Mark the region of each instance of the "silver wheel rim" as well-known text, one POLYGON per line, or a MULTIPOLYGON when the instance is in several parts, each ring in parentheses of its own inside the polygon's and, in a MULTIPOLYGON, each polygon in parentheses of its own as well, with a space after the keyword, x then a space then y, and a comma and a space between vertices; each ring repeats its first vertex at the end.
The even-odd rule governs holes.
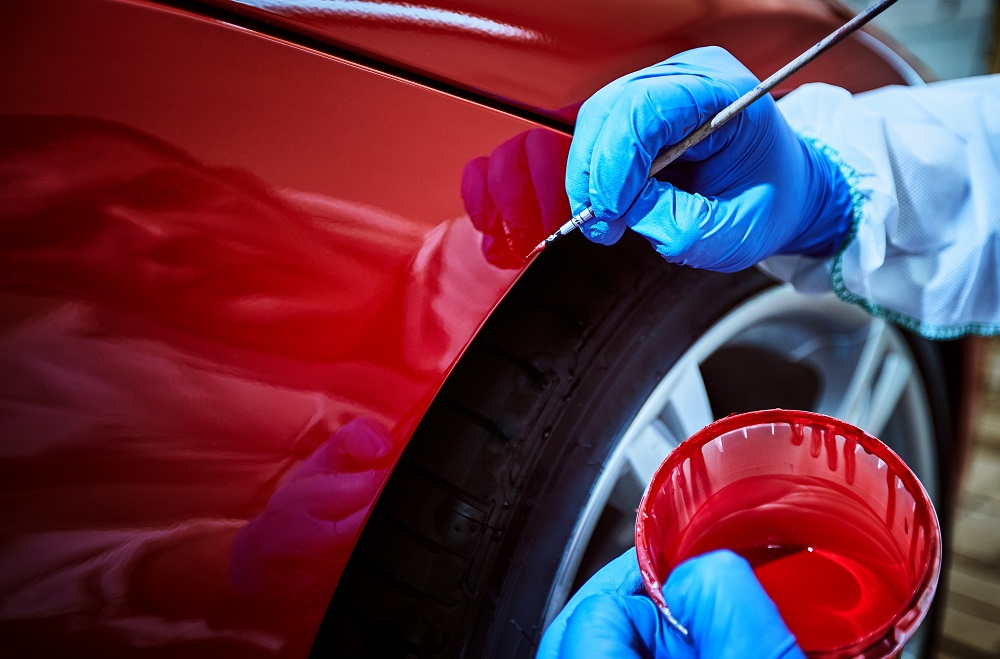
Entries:
MULTIPOLYGON (((880 438, 905 460, 937 504, 939 488, 936 469, 933 424, 918 366, 899 329, 831 296, 802 296, 786 285, 761 293, 732 310, 692 345, 660 380, 610 452, 582 510, 561 561, 546 607, 545 626, 557 615, 578 584, 582 564, 597 551, 619 544, 621 552, 633 543, 624 519, 634 524, 634 511, 644 488, 665 456, 681 441, 714 419, 709 399, 712 384, 703 377, 702 367, 722 350, 763 350, 780 360, 807 367, 820 383, 813 410, 851 422, 880 438), (603 523, 620 517, 619 523, 603 523)), ((919 634, 906 646, 907 655, 923 642, 919 634)))

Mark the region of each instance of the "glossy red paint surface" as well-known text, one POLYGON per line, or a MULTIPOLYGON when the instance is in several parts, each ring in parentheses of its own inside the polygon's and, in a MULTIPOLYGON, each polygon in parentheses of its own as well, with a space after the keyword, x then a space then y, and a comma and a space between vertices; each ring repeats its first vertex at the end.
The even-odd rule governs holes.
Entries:
POLYGON ((569 138, 502 113, 237 28, 142 2, 44 2, 6 12, 0 43, 0 310, 0 654, 104 656, 143 654, 304 656, 358 533, 392 465, 458 354, 519 273, 500 212, 513 212, 531 242, 539 240, 543 209, 555 224, 566 214, 559 165, 530 170, 524 162, 529 150, 540 164, 564 161, 569 138), (525 171, 521 186, 502 184, 506 171, 525 171), (532 189, 550 190, 547 206, 532 189))
MULTIPOLYGON (((693 47, 718 44, 728 49, 763 79, 847 20, 821 0, 729 0, 721 3, 698 0, 648 0, 511 2, 507 0, 435 0, 428 2, 357 0, 207 0, 212 3, 314 36, 416 71, 562 119, 573 119, 577 105, 610 80, 693 47)), ((900 82, 899 75, 867 44, 852 37, 791 78, 784 91, 809 81, 825 81, 857 91, 900 82)))
MULTIPOLYGON (((4 10, 0 28, 0 552, 0 654, 303 656, 374 500, 406 442, 459 354, 523 268, 521 256, 569 215, 562 181, 569 136, 517 117, 252 30, 154 3, 129 0, 39 0, 4 10)), ((656 26, 665 3, 631 3, 613 16, 553 1, 514 11, 498 6, 438 8, 490 18, 456 30, 446 21, 352 19, 318 24, 307 11, 288 25, 373 52, 411 68, 563 117, 609 77, 690 45, 717 30, 735 45, 743 38, 735 20, 758 5, 732 3, 743 12, 676 2, 667 29, 656 26), (500 39, 488 25, 529 20, 540 41, 500 39), (610 30, 603 54, 580 39, 599 27, 610 30)))

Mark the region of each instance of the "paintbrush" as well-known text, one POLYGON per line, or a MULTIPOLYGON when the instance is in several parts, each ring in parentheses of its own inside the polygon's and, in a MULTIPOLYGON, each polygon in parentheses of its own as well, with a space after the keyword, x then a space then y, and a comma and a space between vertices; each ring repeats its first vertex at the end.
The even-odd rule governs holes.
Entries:
MULTIPOLYGON (((778 85, 821 54, 841 41, 893 4, 897 0, 880 0, 807 50, 701 125, 686 137, 657 156, 652 162, 648 175, 650 179, 669 164, 673 162, 691 147, 710 135, 754 102, 768 93, 778 85)), ((538 253, 546 246, 595 217, 591 208, 587 207, 565 223, 556 231, 539 243, 526 258, 526 260, 538 253)))

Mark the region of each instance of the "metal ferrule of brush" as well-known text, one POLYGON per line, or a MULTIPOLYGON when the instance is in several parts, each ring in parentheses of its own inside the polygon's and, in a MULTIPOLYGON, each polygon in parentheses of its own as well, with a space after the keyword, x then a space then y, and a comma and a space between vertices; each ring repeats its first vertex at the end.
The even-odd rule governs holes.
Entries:
POLYGON ((582 211, 574 216, 559 228, 555 235, 566 235, 575 229, 580 227, 585 223, 595 218, 595 216, 592 210, 588 206, 582 211))

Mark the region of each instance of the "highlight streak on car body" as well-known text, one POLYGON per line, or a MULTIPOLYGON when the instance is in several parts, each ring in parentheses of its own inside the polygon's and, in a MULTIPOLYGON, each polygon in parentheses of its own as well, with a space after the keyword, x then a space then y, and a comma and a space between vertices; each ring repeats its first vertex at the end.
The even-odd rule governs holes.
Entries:
POLYGON ((409 24, 422 30, 429 28, 455 29, 476 35, 519 42, 545 42, 545 37, 539 32, 471 13, 426 5, 346 0, 238 0, 238 2, 268 11, 279 11, 290 15, 307 14, 317 16, 369 20, 381 25, 386 23, 409 24))

